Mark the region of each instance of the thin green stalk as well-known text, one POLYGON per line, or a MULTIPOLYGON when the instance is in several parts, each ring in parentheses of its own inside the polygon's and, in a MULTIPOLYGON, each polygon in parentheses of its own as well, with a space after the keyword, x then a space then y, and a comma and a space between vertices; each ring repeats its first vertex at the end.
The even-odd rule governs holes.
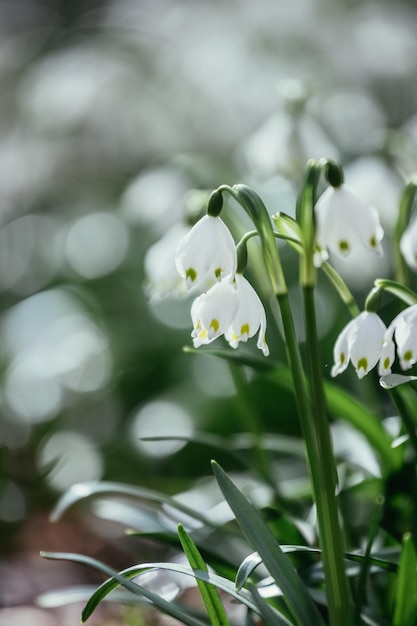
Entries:
MULTIPOLYGON (((302 360, 288 297, 288 292, 270 219, 264 204, 254 191, 244 185, 236 185, 232 188, 224 184, 216 192, 228 192, 234 197, 250 216, 261 238, 264 259, 281 312, 287 351, 287 356, 292 375, 295 397, 307 452, 307 459, 315 504, 317 509, 320 543, 322 550, 329 610, 329 622, 331 626, 348 626, 350 622, 350 610, 347 585, 343 561, 343 553, 335 491, 335 465, 331 447, 328 443, 329 433, 325 434, 323 420, 315 420, 306 383, 302 360), (316 421, 321 424, 318 428, 316 421)), ((314 283, 315 273, 311 263, 308 268, 304 257, 302 261, 305 266, 305 277, 308 283, 314 283)), ((312 203, 315 195, 309 193, 304 202, 312 203)), ((317 181, 317 172, 314 165, 313 181, 314 185, 317 181)), ((313 254, 312 243, 308 248, 311 261, 313 254)), ((318 349, 315 353, 318 359, 318 349)), ((315 328, 315 316, 313 322, 315 328)))
POLYGON ((308 356, 310 380, 310 393, 312 398, 314 426, 316 433, 320 467, 314 470, 321 473, 320 495, 321 507, 317 506, 319 526, 322 541, 323 561, 324 568, 327 573, 326 581, 331 581, 332 586, 328 594, 330 624, 340 625, 349 623, 348 589, 343 556, 344 548, 342 534, 340 526, 336 494, 337 478, 335 461, 330 433, 321 369, 321 363, 317 330, 314 297, 314 287, 308 285, 303 287, 305 312, 306 334, 306 342, 308 349, 308 356))
POLYGON ((403 233, 409 221, 415 200, 417 188, 416 182, 412 179, 406 186, 401 197, 399 206, 398 217, 393 239, 394 249, 394 257, 395 277, 398 282, 404 285, 407 285, 409 281, 409 274, 407 266, 402 256, 400 248, 400 241, 403 233))

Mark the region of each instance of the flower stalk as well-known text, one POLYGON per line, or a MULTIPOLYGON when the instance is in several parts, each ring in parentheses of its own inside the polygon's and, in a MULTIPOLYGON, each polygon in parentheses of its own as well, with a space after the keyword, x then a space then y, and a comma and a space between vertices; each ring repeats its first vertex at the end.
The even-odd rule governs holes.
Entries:
MULTIPOLYGON (((343 558, 343 544, 339 522, 336 494, 336 467, 332 449, 319 364, 319 356, 314 307, 315 270, 313 265, 314 243, 314 216, 309 220, 309 228, 313 229, 313 236, 307 232, 303 244, 309 250, 302 255, 302 277, 307 282, 305 286, 306 318, 308 341, 314 345, 310 350, 310 367, 312 378, 312 403, 307 388, 304 370, 284 277, 270 219, 264 204, 254 191, 242 184, 234 187, 222 186, 218 190, 229 192, 248 213, 257 229, 261 239, 264 258, 279 305, 283 324, 288 360, 292 375, 295 397, 307 452, 307 458, 314 499, 317 509, 319 532, 326 582, 329 612, 329 623, 333 626, 348 626, 350 610, 348 590, 343 558)), ((302 213, 306 214, 308 207, 313 211, 313 204, 321 166, 312 163, 311 177, 307 177, 307 182, 300 204, 302 213)))

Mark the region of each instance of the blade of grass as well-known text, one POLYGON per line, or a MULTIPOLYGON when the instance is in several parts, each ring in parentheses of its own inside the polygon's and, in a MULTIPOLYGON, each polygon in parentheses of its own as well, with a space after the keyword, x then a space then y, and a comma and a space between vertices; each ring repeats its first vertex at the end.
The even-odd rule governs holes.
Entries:
POLYGON ((292 626, 294 622, 291 622, 283 616, 277 613, 260 595, 255 585, 249 583, 248 588, 253 597, 253 599, 259 610, 261 616, 266 626, 292 626))
POLYGON ((288 608, 293 617, 300 626, 319 626, 324 624, 323 620, 307 589, 298 575, 291 562, 281 549, 274 536, 257 511, 237 488, 232 481, 216 462, 212 462, 213 471, 220 488, 225 498, 235 515, 238 523, 251 546, 260 554, 265 566, 277 584, 281 589, 288 608))
MULTIPOLYGON (((194 618, 184 609, 173 603, 167 601, 160 596, 133 582, 115 570, 101 562, 93 558, 78 554, 58 553, 53 553, 41 552, 41 556, 48 559, 69 560, 75 562, 81 563, 98 570, 111 577, 120 585, 135 595, 145 598, 160 611, 181 621, 188 626, 202 626, 202 622, 194 618)), ((82 616, 82 622, 85 622, 91 613, 84 610, 82 616)))
POLYGON ((410 615, 414 608, 414 604, 417 591, 417 563, 415 550, 412 537, 410 533, 405 533, 403 537, 402 548, 399 565, 396 588, 393 621, 393 626, 404 626, 408 621, 410 615))
MULTIPOLYGON (((217 589, 204 581, 197 579, 197 584, 211 622, 211 626, 230 626, 227 615, 217 589)), ((183 527, 184 526, 178 525, 178 535, 184 552, 193 571, 199 570, 208 572, 208 569, 195 544, 183 527)))
POLYGON ((95 559, 78 554, 70 553, 52 553, 42 552, 41 555, 45 558, 56 560, 65 560, 82 563, 103 572, 111 577, 99 586, 89 600, 83 612, 83 621, 85 621, 93 612, 101 601, 110 593, 121 585, 136 595, 141 595, 137 591, 135 583, 131 583, 130 579, 137 577, 150 570, 164 570, 186 575, 206 582, 229 594, 238 601, 245 605, 252 611, 258 614, 258 610, 252 599, 251 594, 245 590, 237 591, 234 583, 230 580, 212 573, 200 570, 193 572, 189 567, 174 563, 164 562, 146 563, 133 566, 119 572, 115 572, 116 576, 109 573, 115 571, 95 559))

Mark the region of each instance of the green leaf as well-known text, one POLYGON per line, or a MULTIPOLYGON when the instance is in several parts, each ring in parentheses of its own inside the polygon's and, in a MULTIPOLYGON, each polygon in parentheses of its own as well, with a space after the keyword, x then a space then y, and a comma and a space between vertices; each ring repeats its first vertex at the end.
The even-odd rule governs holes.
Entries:
POLYGON ((218 464, 213 462, 213 471, 223 495, 235 514, 237 521, 250 544, 260 555, 265 566, 283 593, 284 599, 292 616, 300 626, 318 626, 324 623, 318 610, 311 598, 307 589, 298 575, 291 562, 281 549, 278 543, 256 509, 248 501, 218 464))
MULTIPOLYGON (((229 621, 217 590, 212 586, 204 581, 197 579, 197 583, 211 622, 212 626, 229 626, 229 621)), ((178 525, 178 535, 185 554, 193 571, 201 570, 202 571, 208 571, 207 567, 198 550, 197 547, 181 525, 178 525)))
POLYGON ((398 386, 417 380, 417 376, 403 375, 394 373, 386 375, 380 377, 379 382, 383 389, 392 389, 398 386))
POLYGON ((403 538, 402 547, 396 584, 395 600, 393 622, 393 626, 404 626, 408 621, 411 613, 415 607, 415 600, 417 592, 417 563, 415 550, 412 537, 410 533, 404 533, 403 538))
POLYGON ((128 568, 120 572, 116 572, 107 566, 96 560, 79 554, 69 553, 48 553, 44 552, 40 554, 45 558, 57 560, 66 560, 84 564, 99 570, 111 577, 98 587, 89 600, 83 612, 83 622, 89 617, 101 602, 110 593, 121 585, 137 596, 141 596, 140 587, 129 580, 136 577, 149 570, 166 570, 192 577, 197 580, 202 580, 227 593, 256 613, 258 613, 257 606, 253 601, 250 593, 245 590, 237 591, 232 581, 212 573, 200 570, 193 572, 189 567, 174 563, 159 562, 136 565, 128 568))
MULTIPOLYGON (((73 561, 87 565, 102 572, 111 577, 117 582, 117 586, 120 585, 135 595, 145 598, 149 601, 160 611, 181 621, 188 626, 202 626, 202 622, 198 621, 193 617, 184 609, 172 603, 167 601, 160 596, 133 582, 124 576, 98 560, 79 554, 57 553, 51 553, 41 552, 41 556, 51 559, 60 559, 73 561)), ((86 608, 81 616, 84 623, 91 613, 86 608)))
POLYGON ((273 609, 260 595, 255 585, 249 583, 248 588, 253 597, 253 599, 266 626, 292 626, 293 622, 288 621, 286 618, 273 609))
MULTIPOLYGON (((344 557, 346 560, 363 564, 365 562, 368 564, 386 571, 395 572, 399 569, 397 563, 379 557, 375 555, 363 555, 355 553, 345 552, 344 557)), ((239 591, 246 583, 248 579, 256 568, 263 562, 259 554, 254 552, 244 559, 237 570, 235 585, 239 591)), ((280 545, 282 552, 286 554, 295 552, 304 553, 321 554, 321 549, 302 545, 280 545)))

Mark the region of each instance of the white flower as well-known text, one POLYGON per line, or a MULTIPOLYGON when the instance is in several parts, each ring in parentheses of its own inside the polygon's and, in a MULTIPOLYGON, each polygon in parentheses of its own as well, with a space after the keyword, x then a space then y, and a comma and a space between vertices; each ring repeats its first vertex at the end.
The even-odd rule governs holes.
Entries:
POLYGON ((334 365, 331 371, 333 377, 343 372, 351 361, 355 368, 359 378, 363 378, 379 361, 379 375, 385 375, 391 373, 391 366, 394 359, 395 351, 393 341, 386 337, 387 328, 376 313, 364 311, 348 323, 337 338, 334 348, 334 365))
POLYGON ((400 360, 400 365, 403 370, 411 368, 417 361, 417 304, 408 307, 395 317, 386 331, 384 338, 384 342, 391 343, 394 336, 397 347, 397 354, 400 360))
POLYGON ((316 235, 316 241, 319 251, 315 257, 316 266, 322 264, 328 257, 327 248, 338 256, 346 257, 356 245, 360 242, 371 251, 382 254, 381 242, 383 233, 378 214, 375 208, 364 204, 345 184, 338 187, 328 187, 316 204, 315 209, 317 226, 316 235))
POLYGON ((187 289, 209 278, 221 281, 224 275, 235 273, 237 265, 235 244, 231 233, 220 217, 214 217, 206 215, 196 223, 179 244, 176 253, 175 262, 178 273, 185 281, 187 289))
POLYGON ((264 356, 269 356, 269 350, 265 339, 266 327, 266 317, 264 308, 258 295, 248 281, 240 274, 236 274, 235 278, 236 288, 236 297, 238 301, 237 309, 232 322, 225 334, 227 340, 232 348, 237 348, 239 341, 245 342, 251 337, 255 335, 259 328, 259 333, 257 345, 263 352, 264 356))
POLYGON ((210 343, 215 339, 225 333, 231 324, 235 314, 238 305, 235 287, 230 280, 222 280, 194 300, 191 309, 191 314, 193 325, 192 337, 195 348, 210 343))
POLYGON ((262 350, 264 355, 268 357, 269 351, 265 338, 266 326, 266 315, 262 304, 255 290, 242 275, 238 274, 234 277, 230 274, 223 280, 201 295, 194 301, 191 310, 193 324, 192 339, 195 347, 210 343, 223 334, 231 347, 237 348, 239 341, 245 342, 259 330, 257 346, 262 350))
POLYGON ((417 271, 417 216, 414 216, 410 223, 404 231, 400 240, 400 249, 403 256, 407 264, 412 270, 417 271))

